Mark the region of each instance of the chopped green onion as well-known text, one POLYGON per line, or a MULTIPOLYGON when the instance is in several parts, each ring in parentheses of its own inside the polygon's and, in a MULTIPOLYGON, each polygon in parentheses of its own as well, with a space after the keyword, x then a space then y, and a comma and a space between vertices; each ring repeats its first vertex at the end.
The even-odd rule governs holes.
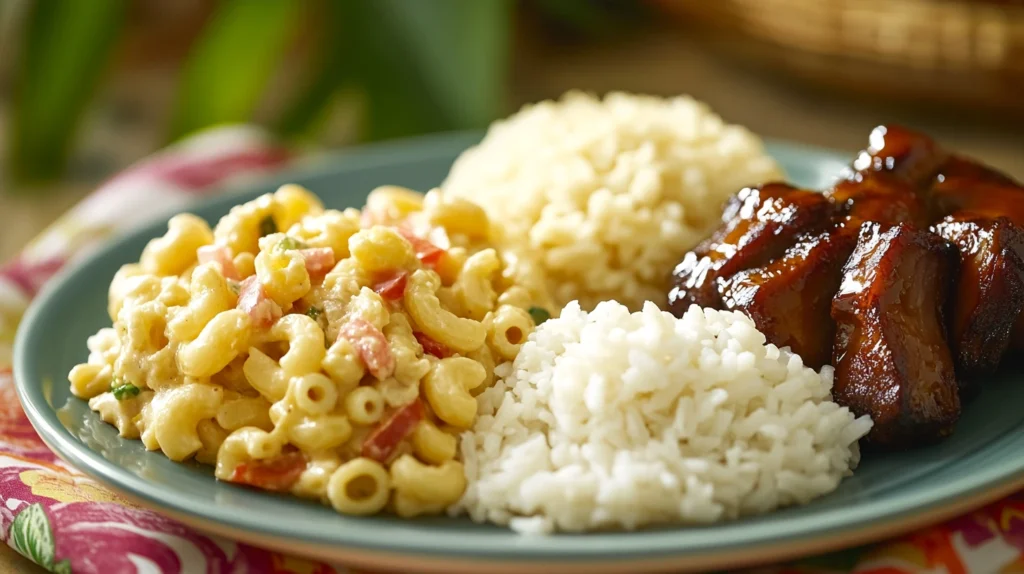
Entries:
POLYGON ((312 319, 316 321, 323 312, 322 310, 312 305, 306 312, 305 314, 312 319))
POLYGON ((277 245, 277 249, 282 251, 302 249, 309 247, 304 243, 291 237, 286 236, 285 238, 280 241, 277 245))
POLYGON ((541 307, 533 306, 528 309, 528 312, 536 325, 540 325, 551 317, 551 315, 548 311, 541 307))
POLYGON ((276 233, 278 232, 278 228, 272 216, 269 215, 260 222, 260 235, 261 237, 276 233))
POLYGON ((118 384, 117 379, 112 383, 111 391, 115 398, 120 401, 132 398, 136 396, 140 393, 140 388, 131 383, 126 383, 118 384))
POLYGON ((228 280, 227 283, 230 290, 236 295, 240 295, 240 283, 232 280, 228 280))

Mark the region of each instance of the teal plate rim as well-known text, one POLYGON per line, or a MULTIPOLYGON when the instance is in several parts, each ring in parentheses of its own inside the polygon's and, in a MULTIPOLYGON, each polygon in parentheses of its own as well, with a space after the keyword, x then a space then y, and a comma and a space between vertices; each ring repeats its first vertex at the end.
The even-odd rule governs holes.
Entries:
MULTIPOLYGON (((82 443, 61 421, 47 397, 47 388, 35 354, 46 347, 48 315, 57 300, 74 296, 76 281, 127 243, 136 243, 157 235, 166 221, 162 219, 128 232, 66 268, 44 287, 24 316, 15 341, 14 370, 18 394, 28 418, 42 438, 62 459, 96 478, 153 505, 178 514, 277 539, 410 556, 456 556, 471 559, 518 561, 622 561, 725 553, 737 549, 764 548, 814 538, 836 536, 939 509, 946 504, 1006 487, 1024 474, 1024 433, 1014 433, 1021 425, 1006 429, 989 440, 1021 455, 984 460, 985 449, 961 450, 957 465, 985 460, 974 471, 908 491, 898 487, 852 506, 844 505, 794 515, 787 509, 766 515, 708 526, 673 526, 629 532, 520 536, 507 529, 484 525, 466 529, 467 518, 404 521, 388 517, 361 518, 335 515, 336 528, 324 529, 293 520, 276 521, 240 503, 231 507, 232 514, 217 505, 205 505, 186 492, 167 490, 108 460, 82 443), (453 521, 460 521, 463 527, 452 528, 453 521)), ((191 206, 189 211, 224 211, 244 197, 272 190, 282 183, 305 180, 316 174, 342 176, 371 166, 380 167, 447 160, 479 139, 482 134, 461 132, 369 146, 323 157, 318 161, 249 183, 191 206)), ((765 147, 785 165, 826 165, 826 171, 845 165, 846 154, 809 146, 768 140, 765 147)), ((245 492, 244 498, 277 496, 226 485, 245 492)), ((941 458, 927 472, 939 472, 951 463, 941 458)), ((296 499, 293 508, 323 507, 296 499)), ((125 441, 126 447, 145 451, 139 441, 125 441)), ((801 508, 812 509, 816 501, 801 508)), ((52 384, 66 384, 63 378, 52 384)))

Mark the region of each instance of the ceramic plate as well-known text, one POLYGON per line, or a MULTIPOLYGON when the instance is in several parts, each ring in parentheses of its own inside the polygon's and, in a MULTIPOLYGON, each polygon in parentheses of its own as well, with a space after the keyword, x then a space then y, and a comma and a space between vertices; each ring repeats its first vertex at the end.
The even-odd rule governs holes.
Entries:
MULTIPOLYGON (((821 552, 889 536, 960 513, 1024 486, 1024 434, 1019 405, 1024 404, 1024 381, 1011 373, 992 378, 981 397, 967 407, 956 434, 940 445, 902 454, 866 456, 859 469, 834 493, 805 506, 715 526, 659 528, 637 532, 522 537, 500 527, 474 524, 465 519, 437 518, 406 521, 388 517, 356 518, 338 515, 328 507, 217 482, 208 468, 171 462, 159 454, 146 452, 139 441, 123 440, 69 392, 66 374, 72 366, 87 359, 86 338, 109 323, 105 310, 107 286, 121 264, 137 260, 147 240, 162 233, 164 222, 156 222, 120 239, 63 273, 38 297, 25 318, 16 343, 16 375, 20 397, 31 422, 48 445, 65 460, 130 497, 202 530, 273 548, 351 565, 435 572, 514 572, 528 567, 557 572, 667 571, 721 568, 821 552)), ((362 149, 327 158, 323 162, 194 206, 193 212, 214 222, 234 204, 271 191, 284 182, 299 182, 319 194, 329 207, 361 206, 368 191, 380 184, 397 184, 423 190, 440 183, 455 156, 480 136, 462 133, 362 149)), ((771 141, 769 149, 797 184, 823 188, 851 155, 771 141)))

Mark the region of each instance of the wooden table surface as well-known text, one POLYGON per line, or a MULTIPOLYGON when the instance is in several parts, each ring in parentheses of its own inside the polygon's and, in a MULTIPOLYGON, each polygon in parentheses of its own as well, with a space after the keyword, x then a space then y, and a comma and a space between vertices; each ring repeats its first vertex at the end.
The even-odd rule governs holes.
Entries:
MULTIPOLYGON (((763 136, 787 139, 854 152, 865 144, 870 129, 880 123, 899 121, 930 132, 950 147, 979 158, 1024 180, 1024 136, 1013 126, 966 124, 949 116, 921 115, 912 110, 892 110, 882 106, 851 103, 801 90, 751 74, 703 52, 681 32, 662 31, 601 48, 575 52, 568 50, 553 56, 535 49, 525 49, 518 56, 510 100, 518 103, 554 97, 568 89, 577 88, 602 92, 618 89, 659 94, 689 93, 709 103, 729 121, 744 124, 763 136)), ((0 261, 11 256, 28 240, 87 193, 93 184, 82 182, 59 185, 43 199, 0 195, 0 261)), ((0 573, 40 571, 11 550, 0 544, 0 573)))

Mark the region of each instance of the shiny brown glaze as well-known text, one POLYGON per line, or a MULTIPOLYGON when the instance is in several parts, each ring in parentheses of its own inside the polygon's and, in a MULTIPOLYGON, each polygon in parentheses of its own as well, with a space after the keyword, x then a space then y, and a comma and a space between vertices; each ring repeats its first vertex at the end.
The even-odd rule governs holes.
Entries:
POLYGON ((823 229, 828 223, 834 210, 833 205, 820 193, 799 189, 783 183, 772 183, 754 188, 745 188, 731 198, 727 204, 722 217, 723 224, 712 236, 686 255, 673 272, 673 286, 668 295, 669 308, 677 316, 681 316, 693 303, 702 307, 721 308, 722 304, 715 282, 719 277, 726 278, 741 270, 764 264, 782 254, 802 235, 823 229))
POLYGON ((685 258, 675 271, 675 287, 670 295, 673 313, 682 314, 690 304, 738 310, 749 316, 773 344, 790 347, 815 369, 830 361, 835 367, 834 398, 858 414, 870 414, 876 423, 868 441, 886 447, 902 448, 931 442, 951 433, 963 402, 979 391, 978 384, 1010 355, 1006 348, 1024 349, 1024 186, 976 161, 948 154, 929 137, 899 126, 881 126, 872 132, 869 146, 824 196, 831 209, 808 192, 777 183, 739 193, 727 206, 720 229, 685 258))
POLYGON ((817 370, 831 361, 835 324, 830 313, 832 301, 843 277, 843 267, 857 243, 858 227, 840 224, 829 231, 801 240, 781 257, 764 266, 738 272, 730 278, 719 280, 720 293, 726 309, 741 311, 754 321, 758 329, 764 333, 768 341, 780 347, 787 346, 802 357, 805 364, 817 370))
POLYGON ((959 271, 955 282, 953 311, 950 320, 950 343, 956 363, 962 399, 972 398, 979 391, 977 376, 990 374, 996 370, 1009 344, 1013 325, 1024 304, 1024 231, 1005 217, 994 218, 967 212, 961 212, 947 217, 933 227, 933 231, 957 247, 960 255, 959 271))
POLYGON ((969 159, 954 156, 950 158, 941 168, 930 191, 933 219, 937 220, 956 212, 966 210, 995 217, 1006 216, 1017 225, 1024 228, 1024 186, 1005 175, 989 167, 969 159))
POLYGON ((947 154, 932 138, 924 134, 902 126, 889 124, 876 127, 869 136, 869 147, 860 153, 854 161, 851 169, 844 174, 844 178, 855 180, 867 175, 876 174, 902 181, 916 188, 925 189, 929 187, 940 166, 946 161, 947 154))
MULTIPOLYGON (((956 212, 967 211, 993 218, 1005 217, 1024 230, 1024 185, 1005 175, 979 162, 954 155, 948 159, 940 169, 930 193, 930 199, 933 217, 937 220, 956 212)), ((1024 312, 1018 317, 1010 338, 1009 348, 1024 351, 1024 312)))
POLYGON ((842 283, 832 303, 832 315, 837 325, 834 350, 835 380, 833 391, 835 400, 859 415, 869 414, 875 423, 867 439, 874 444, 895 448, 914 446, 936 440, 951 433, 960 413, 960 404, 953 360, 945 334, 944 310, 956 261, 956 250, 937 235, 901 224, 884 231, 881 225, 868 223, 862 227, 856 248, 844 267, 842 283))
POLYGON ((852 225, 860 226, 863 222, 878 222, 887 227, 901 223, 910 223, 918 227, 926 227, 929 221, 929 213, 927 203, 918 190, 908 183, 900 180, 871 174, 853 180, 842 180, 826 192, 826 196, 837 204, 842 213, 847 217, 852 225))

